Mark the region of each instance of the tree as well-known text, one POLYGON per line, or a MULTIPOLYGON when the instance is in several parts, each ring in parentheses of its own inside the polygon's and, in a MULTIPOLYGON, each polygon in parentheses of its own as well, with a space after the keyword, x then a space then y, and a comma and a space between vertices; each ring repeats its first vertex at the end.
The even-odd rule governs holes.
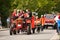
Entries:
POLYGON ((0 0, 0 6, 1 4, 0 8, 0 12, 2 19, 3 26, 7 25, 6 24, 6 19, 9 15, 10 4, 10 0, 0 0))
POLYGON ((37 0, 38 2, 38 7, 37 11, 39 14, 39 18, 41 14, 50 13, 53 11, 53 7, 55 7, 56 3, 54 1, 50 0, 37 0))
POLYGON ((54 1, 56 4, 54 10, 60 12, 60 0, 54 0, 54 1))
POLYGON ((0 6, 1 4, 0 9, 0 13, 2 16, 2 18, 3 22, 2 20, 3 24, 6 22, 6 19, 16 7, 16 9, 21 9, 26 10, 28 8, 32 10, 30 11, 35 11, 39 13, 39 18, 41 14, 50 13, 53 11, 59 11, 60 9, 60 3, 59 5, 60 1, 59 0, 55 1, 57 0, 0 0, 0 6))

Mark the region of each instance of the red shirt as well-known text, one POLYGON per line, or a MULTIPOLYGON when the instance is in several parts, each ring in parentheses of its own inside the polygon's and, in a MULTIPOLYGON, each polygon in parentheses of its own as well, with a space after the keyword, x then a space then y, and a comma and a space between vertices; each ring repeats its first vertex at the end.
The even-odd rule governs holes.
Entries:
POLYGON ((32 16, 32 24, 31 22, 32 28, 35 28, 34 23, 34 16, 32 16))
POLYGON ((12 16, 16 16, 16 12, 14 12, 13 11, 12 16))

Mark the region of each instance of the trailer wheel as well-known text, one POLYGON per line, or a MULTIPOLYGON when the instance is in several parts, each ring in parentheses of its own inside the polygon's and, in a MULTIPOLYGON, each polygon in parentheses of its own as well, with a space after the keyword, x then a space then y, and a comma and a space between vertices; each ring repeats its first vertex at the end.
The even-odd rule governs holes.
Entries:
POLYGON ((13 33, 14 34, 16 35, 16 30, 14 30, 13 33))
POLYGON ((40 27, 37 27, 37 31, 39 34, 40 30, 40 27))
POLYGON ((44 30, 45 28, 48 29, 48 28, 47 24, 45 27, 44 25, 44 30))
POLYGON ((41 26, 41 31, 45 30, 44 29, 44 26, 41 26))
POLYGON ((33 27, 32 32, 35 33, 35 28, 34 29, 33 27))
POLYGON ((27 33, 28 35, 31 34, 30 23, 27 27, 27 33))
POLYGON ((53 29, 57 29, 57 23, 55 23, 55 26, 54 24, 53 29))
POLYGON ((20 31, 21 30, 16 31, 19 33, 20 31))
POLYGON ((12 32, 14 31, 12 30, 13 28, 12 26, 10 29, 10 35, 14 34, 12 32))

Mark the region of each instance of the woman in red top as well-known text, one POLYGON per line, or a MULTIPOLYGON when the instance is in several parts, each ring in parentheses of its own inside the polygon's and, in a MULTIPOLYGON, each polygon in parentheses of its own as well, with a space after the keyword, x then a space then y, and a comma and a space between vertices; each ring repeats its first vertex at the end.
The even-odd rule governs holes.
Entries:
POLYGON ((34 20, 35 18, 33 14, 31 21, 33 21, 31 23, 31 27, 34 34, 35 32, 35 27, 34 20))
POLYGON ((15 8, 14 11, 12 14, 13 21, 14 20, 18 18, 17 14, 17 10, 15 8))
POLYGON ((17 10, 15 8, 12 14, 13 17, 16 16, 17 10))

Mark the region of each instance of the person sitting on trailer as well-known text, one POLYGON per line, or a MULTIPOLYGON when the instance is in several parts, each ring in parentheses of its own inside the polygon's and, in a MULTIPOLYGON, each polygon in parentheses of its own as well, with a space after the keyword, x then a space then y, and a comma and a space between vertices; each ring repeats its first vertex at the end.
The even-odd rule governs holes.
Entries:
POLYGON ((18 18, 17 14, 17 10, 15 8, 12 14, 13 21, 14 20, 18 18))

